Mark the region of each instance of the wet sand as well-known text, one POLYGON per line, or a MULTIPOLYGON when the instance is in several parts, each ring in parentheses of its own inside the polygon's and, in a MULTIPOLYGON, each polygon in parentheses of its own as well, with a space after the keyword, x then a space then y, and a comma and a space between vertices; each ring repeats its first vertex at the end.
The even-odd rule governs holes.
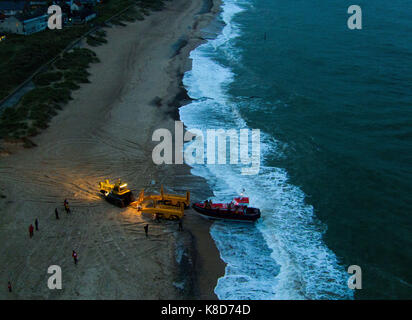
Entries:
POLYGON ((0 193, 6 197, 0 198, 0 276, 5 287, 9 279, 13 287, 12 293, 0 289, 0 299, 165 299, 216 298, 213 292, 217 279, 224 274, 224 265, 209 233, 210 224, 190 210, 185 211, 184 232, 179 232, 177 223, 168 221, 154 223, 151 216, 138 214, 134 208, 119 209, 102 200, 98 193, 98 182, 107 179, 123 178, 136 194, 143 188, 148 192, 158 192, 162 183, 167 192, 184 193, 188 188, 194 201, 206 198, 211 192, 203 179, 190 175, 190 168, 184 165, 154 165, 151 155, 155 143, 151 141, 153 131, 158 128, 173 128, 179 104, 185 103, 181 83, 182 74, 190 68, 189 52, 200 43, 201 29, 211 22, 220 5, 216 0, 211 12, 205 13, 208 3, 201 0, 174 0, 166 3, 166 8, 125 27, 115 26, 106 29, 108 44, 93 49, 102 62, 90 66, 90 81, 72 94, 73 100, 52 120, 48 129, 32 139, 38 147, 23 149, 20 143, 2 143, 0 159, 0 193), (55 264, 62 268, 63 290, 49 290, 47 286, 47 267, 55 264), (38 217, 40 230, 30 240, 27 227, 38 217), (63 209, 63 201, 66 197, 73 212, 67 215, 63 209), (71 255, 73 249, 79 254, 79 263, 75 266, 71 255), (145 237, 143 226, 149 223, 149 237, 145 237), (61 218, 56 221, 54 211, 57 206, 61 218))

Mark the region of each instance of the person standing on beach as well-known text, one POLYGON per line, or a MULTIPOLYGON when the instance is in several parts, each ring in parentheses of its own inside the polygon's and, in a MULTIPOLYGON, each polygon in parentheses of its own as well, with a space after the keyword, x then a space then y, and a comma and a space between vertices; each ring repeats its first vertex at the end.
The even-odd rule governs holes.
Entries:
POLYGON ((38 224, 39 223, 37 217, 35 220, 35 227, 36 231, 39 231, 38 224))
POLYGON ((66 213, 69 214, 71 212, 67 201, 65 199, 65 205, 64 203, 66 213))
POLYGON ((147 223, 144 227, 146 237, 148 237, 148 229, 149 225, 147 223))
POLYGON ((59 209, 55 208, 55 212, 56 220, 60 219, 59 218, 58 210, 59 209))
POLYGON ((77 252, 73 250, 72 252, 72 256, 74 260, 75 265, 77 265, 78 258, 77 257, 77 252))
POLYGON ((11 283, 12 282, 8 281, 8 290, 11 294, 12 291, 12 288, 11 283))
POLYGON ((31 239, 33 235, 34 228, 32 224, 30 224, 29 229, 29 235, 31 239))

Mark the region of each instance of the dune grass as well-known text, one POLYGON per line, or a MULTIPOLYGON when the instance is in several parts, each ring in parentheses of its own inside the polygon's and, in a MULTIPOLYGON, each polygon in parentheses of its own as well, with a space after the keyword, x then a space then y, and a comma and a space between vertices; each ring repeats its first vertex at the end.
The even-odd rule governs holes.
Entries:
POLYGON ((38 86, 24 95, 17 106, 5 109, 0 118, 0 137, 5 138, 20 138, 35 135, 43 129, 47 128, 50 120, 57 112, 65 104, 71 99, 71 91, 80 88, 79 84, 89 82, 87 69, 91 63, 95 63, 99 61, 94 52, 88 49, 77 49, 67 52, 51 66, 52 70, 42 73, 35 77, 35 83, 41 82, 41 86, 38 86))
MULTIPOLYGON (((47 30, 27 36, 15 35, 8 35, 6 41, 0 43, 0 90, 0 99, 4 98, 16 87, 22 83, 41 66, 57 56, 71 43, 92 29, 92 25, 104 25, 104 22, 116 13, 130 7, 127 11, 116 17, 110 22, 121 26, 128 22, 133 22, 137 20, 143 20, 145 15, 149 15, 151 10, 161 10, 164 6, 164 0, 108 0, 96 6, 98 17, 89 24, 74 26, 60 30, 47 30), (134 3, 137 7, 131 7, 134 3)), ((23 138, 35 135, 47 127, 50 120, 71 98, 71 92, 79 88, 79 84, 89 82, 87 69, 91 63, 99 62, 93 51, 86 49, 75 49, 62 55, 45 71, 32 78, 36 88, 25 94, 16 106, 6 108, 0 116, 0 138, 23 138)), ((106 32, 101 29, 86 37, 86 42, 93 47, 106 43, 106 32)))

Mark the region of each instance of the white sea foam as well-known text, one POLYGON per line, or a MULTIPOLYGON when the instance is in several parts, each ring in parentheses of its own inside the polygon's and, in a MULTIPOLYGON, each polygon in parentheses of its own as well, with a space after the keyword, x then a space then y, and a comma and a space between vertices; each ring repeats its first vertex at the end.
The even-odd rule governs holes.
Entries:
MULTIPOLYGON (((241 176, 239 166, 221 165, 194 165, 192 173, 206 178, 214 192, 216 200, 229 201, 244 188, 251 201, 251 205, 261 208, 262 218, 255 224, 243 224, 215 222, 211 229, 211 234, 227 266, 223 277, 219 279, 215 291, 219 299, 339 299, 352 298, 354 293, 345 285, 348 276, 343 267, 339 265, 335 255, 321 240, 325 227, 315 219, 312 207, 304 202, 305 195, 299 188, 290 184, 285 170, 264 165, 264 158, 269 154, 280 153, 276 139, 262 133, 261 142, 261 152, 263 160, 260 173, 255 176, 241 176)), ((204 130, 212 128, 247 128, 247 124, 242 118, 235 102, 227 95, 227 87, 234 79, 234 73, 226 66, 218 63, 216 58, 223 53, 226 59, 237 62, 238 52, 231 42, 242 33, 233 20, 234 16, 244 10, 248 2, 236 0, 225 0, 222 6, 222 16, 225 26, 220 35, 197 48, 190 55, 193 60, 193 69, 185 74, 184 84, 194 101, 180 109, 180 117, 187 127, 204 130)))

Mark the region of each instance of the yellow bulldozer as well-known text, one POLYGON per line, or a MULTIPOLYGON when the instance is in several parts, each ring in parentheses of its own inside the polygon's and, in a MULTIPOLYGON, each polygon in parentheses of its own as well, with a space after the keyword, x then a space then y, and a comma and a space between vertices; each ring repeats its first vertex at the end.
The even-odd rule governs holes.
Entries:
POLYGON ((107 201, 115 205, 123 208, 135 201, 134 197, 131 191, 127 187, 127 183, 123 183, 119 178, 115 184, 111 184, 107 179, 103 182, 99 182, 99 190, 104 196, 107 201))

